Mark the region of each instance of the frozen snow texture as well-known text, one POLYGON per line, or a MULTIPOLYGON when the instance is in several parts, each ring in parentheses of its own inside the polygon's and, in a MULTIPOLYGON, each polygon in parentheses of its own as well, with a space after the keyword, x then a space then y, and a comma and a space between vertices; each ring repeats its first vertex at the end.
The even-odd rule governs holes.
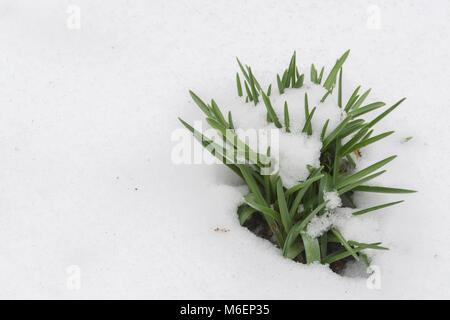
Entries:
POLYGON ((350 213, 352 210, 348 208, 338 208, 342 206, 342 201, 337 191, 333 189, 333 191, 324 192, 323 199, 325 201, 329 201, 326 205, 326 211, 323 215, 315 216, 307 226, 307 232, 311 237, 315 238, 320 236, 334 226, 339 227, 344 225, 347 220, 351 215, 350 213))
POLYGON ((319 216, 315 216, 307 226, 307 232, 311 237, 315 238, 320 236, 334 226, 339 228, 340 230, 342 226, 345 226, 351 216, 352 218, 351 211, 353 210, 346 208, 339 208, 333 211, 326 211, 323 215, 319 216))
POLYGON ((324 192, 324 198, 323 196, 324 201, 329 201, 326 205, 326 209, 331 210, 335 209, 341 206, 342 205, 342 201, 337 191, 336 190, 332 190, 334 191, 324 192))

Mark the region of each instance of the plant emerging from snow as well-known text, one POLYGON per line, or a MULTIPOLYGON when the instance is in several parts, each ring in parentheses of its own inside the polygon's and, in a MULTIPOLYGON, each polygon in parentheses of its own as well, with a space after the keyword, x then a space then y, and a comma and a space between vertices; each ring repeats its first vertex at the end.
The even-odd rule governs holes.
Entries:
MULTIPOLYGON (((351 256, 357 260, 361 258, 369 265, 369 259, 362 251, 366 249, 388 249, 377 243, 363 243, 345 239, 338 227, 350 214, 341 207, 343 202, 348 207, 354 208, 352 197, 354 191, 385 193, 410 193, 414 190, 364 185, 386 171, 376 171, 397 157, 389 157, 356 172, 355 157, 360 156, 359 150, 390 135, 393 131, 372 135, 373 127, 406 99, 402 99, 367 123, 361 116, 385 106, 382 101, 363 105, 371 89, 359 93, 360 87, 356 88, 346 103, 343 103, 342 86, 342 66, 350 51, 346 51, 338 60, 324 80, 324 67, 319 71, 312 65, 310 71, 310 82, 306 83, 304 74, 299 74, 295 52, 282 76, 277 75, 278 93, 272 94, 272 84, 264 91, 249 66, 245 66, 238 60, 241 76, 237 72, 236 79, 238 96, 245 99, 247 105, 233 111, 246 120, 233 119, 231 110, 225 117, 214 100, 207 104, 191 91, 192 98, 206 116, 207 123, 216 130, 223 144, 206 136, 181 119, 182 123, 207 150, 246 182, 250 191, 244 198, 244 203, 237 209, 241 226, 258 216, 264 218, 259 220, 270 232, 269 238, 281 248, 284 256, 301 262, 330 264, 351 256), (280 134, 279 155, 271 154, 271 146, 267 147, 263 154, 254 151, 257 147, 243 142, 237 131, 246 126, 278 130, 280 134), (275 162, 279 164, 279 169, 268 174, 264 170, 275 162), (337 90, 337 102, 332 99, 335 95, 337 90), (247 161, 237 161, 239 156, 247 161), (258 161, 251 161, 256 154, 258 161), (312 102, 317 105, 311 109, 312 102), (299 107, 300 100, 304 108, 299 107)), ((402 202, 396 201, 360 210, 353 209, 350 215, 357 216, 402 202)))

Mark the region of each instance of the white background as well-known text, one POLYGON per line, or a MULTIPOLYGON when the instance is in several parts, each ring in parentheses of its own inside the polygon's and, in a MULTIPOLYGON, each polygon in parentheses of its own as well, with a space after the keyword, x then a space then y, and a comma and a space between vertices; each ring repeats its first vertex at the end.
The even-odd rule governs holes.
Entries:
POLYGON ((0 298, 439 298, 450 298, 449 178, 450 52, 449 1, 443 1, 116 1, 37 1, 1 0, 0 10, 0 298), (399 157, 389 168, 393 185, 418 189, 419 193, 405 197, 405 203, 379 215, 390 215, 382 224, 384 242, 392 249, 375 260, 382 270, 382 290, 368 290, 364 278, 341 277, 320 266, 305 266, 283 259, 277 249, 238 225, 235 209, 241 194, 236 182, 225 168, 214 166, 177 166, 171 163, 171 133, 179 126, 177 115, 193 120, 201 116, 187 95, 190 88, 206 98, 214 97, 218 100, 235 93, 236 55, 251 66, 260 79, 270 79, 285 66, 294 50, 301 65, 331 65, 347 48, 352 50, 344 68, 344 76, 351 89, 359 84, 373 88, 373 96, 391 104, 407 95, 408 101, 386 120, 385 126, 396 130, 395 143, 410 135, 415 138, 401 148, 391 147, 399 157), (79 6, 81 13, 81 29, 67 28, 69 5, 79 6), (71 287, 72 265, 81 271, 80 286, 71 287), (228 233, 213 232, 216 227, 231 229, 228 233))

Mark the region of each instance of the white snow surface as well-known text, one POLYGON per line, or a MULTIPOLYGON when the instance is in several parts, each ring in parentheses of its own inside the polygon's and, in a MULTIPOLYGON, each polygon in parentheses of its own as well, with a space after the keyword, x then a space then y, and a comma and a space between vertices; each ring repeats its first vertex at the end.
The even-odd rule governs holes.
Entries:
MULTIPOLYGON (((339 229, 344 228, 348 229, 349 223, 348 219, 352 218, 351 212, 354 210, 347 208, 340 208, 333 211, 327 211, 322 215, 313 217, 313 218, 307 227, 307 234, 314 238, 316 238, 320 236, 327 231, 332 227, 336 227, 339 229)), ((357 235, 361 234, 362 229, 356 230, 357 235)))
POLYGON ((309 173, 306 165, 311 165, 314 167, 320 167, 320 151, 321 145, 320 140, 306 135, 292 132, 293 133, 281 133, 279 137, 279 174, 285 187, 289 188, 294 186, 308 177, 309 173))
MULTIPOLYGON (((307 226, 307 232, 311 237, 315 238, 320 236, 334 226, 339 228, 344 227, 348 229, 348 225, 347 220, 352 216, 351 212, 356 211, 349 208, 340 208, 342 205, 342 201, 337 191, 333 189, 333 191, 324 192, 323 196, 323 200, 328 201, 326 205, 326 209, 325 213, 319 216, 317 215, 313 217, 313 218, 307 226)), ((356 234, 365 233, 367 230, 360 228, 361 226, 357 224, 356 234)), ((367 227, 373 229, 372 225, 367 227)))
MULTIPOLYGON (((387 298, 450 298, 450 223, 449 206, 450 168, 447 163, 450 156, 450 105, 447 87, 450 82, 450 27, 448 23, 449 1, 292 1, 171 1, 117 0, 103 1, 12 0, 0 2, 1 49, 0 54, 0 144, 2 152, 0 159, 0 298, 288 298, 382 299, 387 298), (345 277, 332 273, 327 266, 299 264, 283 258, 279 249, 239 225, 235 209, 248 189, 226 167, 218 165, 175 165, 171 160, 173 131, 182 127, 177 117, 193 122, 204 117, 189 97, 189 88, 206 100, 213 97, 222 108, 232 106, 236 99, 235 74, 238 69, 234 56, 250 66, 261 84, 272 84, 276 92, 275 75, 285 69, 294 50, 301 70, 308 78, 310 63, 330 68, 345 50, 352 49, 344 68, 344 102, 357 85, 373 89, 367 101, 385 101, 388 107, 406 95, 409 99, 375 127, 375 134, 395 129, 395 134, 362 151, 357 163, 358 170, 395 153, 399 157, 385 167, 389 170, 371 183, 420 190, 412 195, 356 193, 355 202, 359 209, 405 198, 403 204, 349 219, 339 228, 346 238, 358 241, 382 241, 389 251, 367 251, 381 271, 381 290, 369 290, 360 265, 350 264, 345 277), (67 29, 68 7, 73 4, 81 8, 81 30, 67 29)), ((292 92, 292 99, 298 99, 298 110, 289 102, 292 119, 302 118, 304 95, 292 92)), ((339 117, 329 112, 320 120, 339 117)))
POLYGON ((326 205, 326 209, 331 210, 333 210, 337 208, 342 206, 342 201, 337 191, 336 190, 325 192, 324 193, 324 197, 323 195, 324 201, 329 201, 326 205))

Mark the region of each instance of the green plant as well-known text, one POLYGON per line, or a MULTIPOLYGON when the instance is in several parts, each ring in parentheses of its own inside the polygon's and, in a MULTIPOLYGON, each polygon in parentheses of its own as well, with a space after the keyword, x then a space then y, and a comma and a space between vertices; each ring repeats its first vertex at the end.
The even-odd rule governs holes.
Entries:
MULTIPOLYGON (((393 130, 372 137, 374 126, 403 102, 403 98, 367 123, 361 116, 385 106, 384 102, 375 102, 363 105, 371 89, 359 93, 360 87, 356 88, 347 103, 343 104, 342 89, 342 66, 349 54, 348 50, 337 61, 325 79, 323 66, 319 73, 313 63, 310 70, 310 81, 318 85, 322 85, 327 91, 321 101, 325 101, 336 87, 338 91, 338 106, 347 114, 337 127, 330 132, 326 131, 329 121, 324 122, 320 135, 322 144, 320 157, 321 167, 308 167, 310 177, 290 188, 285 188, 277 172, 267 175, 261 171, 270 163, 270 147, 265 155, 257 153, 235 135, 231 111, 225 117, 213 99, 208 105, 190 90, 192 98, 205 115, 207 123, 218 132, 227 143, 223 147, 208 138, 180 118, 181 122, 203 146, 246 182, 251 192, 244 197, 245 204, 237 209, 241 225, 256 215, 262 215, 264 223, 271 229, 275 243, 282 249, 284 257, 307 263, 317 262, 329 264, 351 256, 358 261, 361 257, 367 265, 369 260, 362 250, 369 249, 388 250, 379 243, 362 243, 346 239, 335 226, 317 238, 313 238, 305 232, 307 225, 314 217, 325 213, 327 201, 324 200, 324 192, 334 190, 349 206, 354 208, 352 197, 354 191, 386 193, 410 193, 416 191, 403 189, 364 185, 368 182, 386 171, 377 171, 397 156, 392 156, 375 163, 367 168, 354 172, 355 166, 353 155, 360 150, 392 134, 393 130), (237 155, 242 155, 249 163, 236 162, 237 155), (256 157, 259 161, 249 162, 256 157)), ((239 73, 236 74, 237 94, 256 106, 262 101, 267 111, 267 121, 290 133, 290 121, 288 105, 284 104, 284 118, 280 119, 272 106, 270 98, 272 85, 264 91, 249 66, 244 65, 237 59, 243 80, 243 86, 239 73)), ((304 83, 304 74, 300 74, 296 62, 295 51, 287 68, 276 79, 279 93, 283 95, 287 88, 301 88, 304 83)), ((309 110, 307 95, 305 93, 305 124, 301 133, 312 135, 311 120, 316 109, 309 110)), ((354 211, 352 215, 359 215, 397 204, 403 201, 398 201, 354 211)))

